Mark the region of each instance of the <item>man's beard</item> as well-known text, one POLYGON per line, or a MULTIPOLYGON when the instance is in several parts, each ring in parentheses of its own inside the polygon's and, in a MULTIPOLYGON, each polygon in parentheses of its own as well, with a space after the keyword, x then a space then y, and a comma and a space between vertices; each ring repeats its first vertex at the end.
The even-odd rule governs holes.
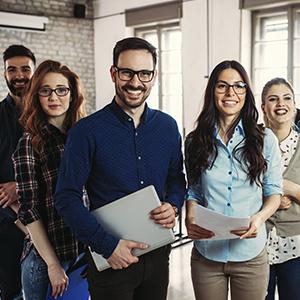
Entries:
POLYGON ((144 92, 147 90, 146 88, 142 86, 136 87, 131 86, 130 84, 127 84, 122 87, 115 86, 116 93, 120 99, 127 107, 132 108, 136 108, 140 106, 145 102, 148 97, 150 93, 150 90, 145 94, 143 96, 139 101, 132 103, 127 100, 125 95, 125 91, 126 89, 135 90, 139 91, 144 92))
POLYGON ((9 81, 5 78, 7 86, 10 91, 14 96, 21 97, 23 96, 25 89, 29 81, 27 78, 19 80, 20 79, 16 79, 9 81), (17 82, 21 82, 25 84, 21 87, 16 86, 15 84, 17 82))

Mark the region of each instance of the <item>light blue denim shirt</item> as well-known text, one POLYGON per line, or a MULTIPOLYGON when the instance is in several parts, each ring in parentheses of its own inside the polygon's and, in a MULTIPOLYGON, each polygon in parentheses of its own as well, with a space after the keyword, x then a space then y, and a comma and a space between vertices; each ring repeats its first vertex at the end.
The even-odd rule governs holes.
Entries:
MULTIPOLYGON (((282 172, 281 167, 280 152, 277 139, 270 129, 265 129, 263 153, 268 165, 267 170, 263 176, 263 187, 261 188, 256 184, 250 185, 247 175, 242 169, 240 163, 233 157, 233 150, 239 143, 243 144, 243 140, 245 136, 241 121, 236 126, 233 136, 226 146, 216 132, 216 136, 218 151, 218 155, 211 169, 207 169, 201 176, 198 183, 188 187, 187 200, 196 200, 202 205, 210 209, 228 216, 241 217, 251 216, 258 212, 261 208, 263 203, 263 197, 282 193, 282 172)), ((263 249, 266 243, 266 230, 264 224, 260 229, 256 238, 247 239, 217 240, 219 241, 199 240, 195 241, 195 246, 200 253, 208 259, 221 262, 234 261, 247 261, 257 256, 263 249)))

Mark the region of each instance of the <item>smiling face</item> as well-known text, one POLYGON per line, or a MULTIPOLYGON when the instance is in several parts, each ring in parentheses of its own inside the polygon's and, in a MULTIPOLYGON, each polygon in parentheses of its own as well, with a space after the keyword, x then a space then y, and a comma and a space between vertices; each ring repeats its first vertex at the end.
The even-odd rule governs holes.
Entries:
POLYGON ((270 87, 264 99, 264 104, 262 104, 262 109, 267 119, 269 126, 275 128, 279 126, 277 125, 289 123, 290 125, 294 121, 295 113, 296 113, 294 97, 292 91, 284 84, 277 84, 270 87))
POLYGON ((229 85, 233 85, 237 87, 244 82, 239 72, 231 68, 229 68, 224 70, 220 73, 217 81, 217 85, 215 86, 215 90, 214 94, 216 107, 219 113, 220 119, 229 119, 230 122, 238 118, 245 103, 246 94, 246 90, 242 93, 238 95, 232 86, 229 87, 223 91, 218 89, 218 82, 220 82, 229 85))
POLYGON ((4 76, 8 87, 12 95, 19 97, 21 97, 27 85, 33 74, 34 70, 34 63, 29 57, 25 56, 16 56, 6 60, 4 66, 5 67, 4 76))
MULTIPOLYGON (((69 92, 64 96, 59 96, 53 91, 49 96, 43 96, 39 95, 39 100, 43 111, 47 114, 48 118, 48 122, 58 127, 62 125, 65 118, 66 112, 68 111, 71 97, 69 92)), ((55 89, 59 88, 64 89, 69 87, 68 79, 60 73, 51 73, 46 74, 41 83, 40 91, 42 92, 45 88, 55 89)))
MULTIPOLYGON (((134 109, 139 107, 143 105, 145 101, 150 94, 153 85, 155 81, 155 75, 150 82, 141 82, 136 73, 131 80, 125 81, 120 79, 116 68, 112 66, 110 71, 112 80, 115 84, 116 96, 116 102, 124 109, 134 109)), ((153 71, 154 67, 153 60, 151 53, 146 50, 127 50, 120 53, 117 68, 122 69, 130 69, 134 71, 146 70, 153 71)))

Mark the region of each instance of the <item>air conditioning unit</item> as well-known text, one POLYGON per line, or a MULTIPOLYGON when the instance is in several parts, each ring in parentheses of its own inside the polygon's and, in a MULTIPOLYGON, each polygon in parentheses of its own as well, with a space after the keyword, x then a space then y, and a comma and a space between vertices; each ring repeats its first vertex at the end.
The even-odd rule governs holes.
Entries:
POLYGON ((35 15, 20 14, 4 12, 0 12, 0 27, 12 28, 19 29, 30 30, 45 31, 45 25, 50 20, 46 17, 35 16, 35 15))

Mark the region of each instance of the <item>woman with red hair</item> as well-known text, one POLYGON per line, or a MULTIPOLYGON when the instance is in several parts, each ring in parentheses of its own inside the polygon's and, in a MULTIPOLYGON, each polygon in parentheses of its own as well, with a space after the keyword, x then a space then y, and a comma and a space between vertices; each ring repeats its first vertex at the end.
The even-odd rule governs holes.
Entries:
POLYGON ((76 241, 71 231, 64 223, 62 219, 55 210, 53 200, 60 162, 68 130, 81 118, 85 115, 83 104, 84 100, 78 75, 59 62, 51 60, 46 60, 39 65, 29 84, 25 100, 25 108, 20 120, 25 132, 19 142, 13 157, 20 206, 19 218, 26 227, 30 235, 25 243, 22 260, 22 284, 26 300, 45 299, 50 281, 52 288, 52 295, 56 297, 64 293, 68 285, 68 278, 63 267, 66 263, 77 257, 79 253, 83 251, 83 246, 76 241))

